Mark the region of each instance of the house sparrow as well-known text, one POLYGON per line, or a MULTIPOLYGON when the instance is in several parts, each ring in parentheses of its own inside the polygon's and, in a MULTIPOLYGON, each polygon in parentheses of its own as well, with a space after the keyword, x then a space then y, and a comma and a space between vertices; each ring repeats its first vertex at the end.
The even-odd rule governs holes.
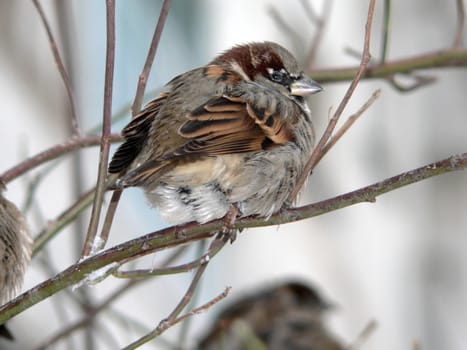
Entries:
POLYGON ((108 169, 110 173, 120 173, 114 188, 137 186, 143 187, 148 198, 168 222, 180 224, 192 221, 203 223, 226 216, 232 209, 236 216, 258 215, 267 218, 282 208, 311 154, 314 141, 314 133, 310 112, 304 97, 323 90, 318 84, 304 75, 291 53, 276 43, 264 42, 236 46, 221 54, 208 64, 179 75, 169 82, 159 97, 151 101, 122 131, 125 140, 113 156, 108 169))
MULTIPOLYGON (((2 193, 5 188, 4 183, 0 179, 0 262, 0 305, 5 303, 17 295, 22 285, 26 268, 30 260, 32 243, 25 218, 15 205, 6 199, 2 193)), ((0 335, 12 340, 12 335, 4 325, 0 325, 0 335)))
POLYGON ((324 323, 324 315, 330 305, 323 301, 317 292, 307 285, 297 282, 288 282, 272 286, 241 299, 226 308, 215 320, 213 326, 199 344, 197 349, 210 350, 218 349, 231 350, 265 349, 276 350, 290 349, 297 350, 343 350, 344 348, 328 331, 324 323))

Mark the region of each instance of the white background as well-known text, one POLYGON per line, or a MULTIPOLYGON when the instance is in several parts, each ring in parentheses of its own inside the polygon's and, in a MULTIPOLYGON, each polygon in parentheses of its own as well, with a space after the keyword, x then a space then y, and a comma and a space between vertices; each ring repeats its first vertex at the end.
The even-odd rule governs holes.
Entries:
MULTIPOLYGON (((379 327, 362 349, 409 349, 418 341, 424 349, 465 350, 467 322, 467 175, 466 171, 447 174, 384 195, 372 204, 361 204, 298 223, 245 231, 210 263, 201 288, 199 303, 206 301, 232 285, 232 299, 267 283, 290 278, 301 278, 316 286, 328 300, 339 306, 329 317, 330 328, 346 343, 352 342, 369 320, 376 319, 379 327)), ((411 169, 467 150, 467 72, 464 68, 423 71, 438 78, 437 83, 403 95, 381 80, 361 82, 345 114, 354 113, 376 88, 382 88, 382 96, 318 166, 310 179, 301 203, 309 203, 347 192, 411 169)), ((67 99, 47 42, 45 32, 30 1, 0 2, 0 136, 0 173, 34 154, 66 139, 69 122, 67 99)), ((174 1, 150 78, 148 92, 160 86, 176 74, 205 63, 233 44, 259 40, 275 40, 303 57, 316 28, 307 20, 299 1, 205 1, 192 2, 174 1), (296 47, 271 18, 267 9, 271 3, 301 36, 302 47, 296 47)), ((105 42, 105 10, 103 1, 67 1, 58 6, 43 1, 54 31, 67 45, 59 48, 68 55, 81 124, 84 131, 99 123, 102 113, 105 42)), ((389 60, 447 48, 452 44, 456 27, 455 1, 432 1, 393 2, 389 60)), ((115 80, 114 109, 122 108, 131 102, 160 7, 149 1, 119 1, 117 9, 117 54, 115 80)), ((327 68, 357 65, 359 61, 343 52, 347 46, 361 51, 367 10, 366 1, 343 1, 335 0, 315 67, 327 68)), ((117 301, 115 308, 151 329, 172 310, 188 286, 189 275, 158 278, 139 287, 117 301)), ((72 199, 71 161, 67 157, 38 188, 39 204, 28 215, 34 235, 69 205, 72 199)), ((156 211, 149 208, 139 189, 125 191, 120 205, 109 246, 163 227, 156 211)), ((10 322, 10 327, 19 340, 14 344, 0 342, 2 348, 32 348, 57 330, 63 322, 57 314, 57 307, 47 301, 37 305, 10 322)), ((323 131, 330 106, 336 108, 349 83, 325 84, 326 91, 310 99, 318 136, 323 131)), ((48 251, 58 272, 77 260, 76 230, 68 229, 51 242, 48 251)), ((115 340, 110 347, 123 346, 143 333, 124 330, 109 318, 98 318, 104 329, 98 348, 105 348, 107 330, 115 340)), ((98 148, 83 151, 81 178, 86 189, 95 183, 98 148)), ((37 170, 10 183, 7 197, 19 205, 23 204, 27 184, 37 170)), ((194 318, 188 343, 192 344, 223 305, 218 305, 210 312, 194 318)), ((372 53, 375 60, 379 59, 382 7, 378 1, 373 32, 372 53)), ((50 276, 34 261, 26 276, 25 289, 32 287, 50 276)), ((99 301, 121 282, 109 279, 97 286, 86 287, 99 301)), ((57 299, 70 320, 77 318, 77 308, 62 292, 57 299)), ((164 334, 165 339, 177 340, 180 326, 164 334)), ((157 266, 160 256, 144 259, 145 266, 157 266)), ((141 348, 164 348, 157 341, 141 348)), ((78 348, 82 348, 81 338, 74 338, 78 348)), ((65 349, 70 344, 63 342, 56 348, 65 349)), ((312 1, 319 12, 321 2, 312 1)), ((117 132, 125 123, 119 123, 114 128, 117 132)))

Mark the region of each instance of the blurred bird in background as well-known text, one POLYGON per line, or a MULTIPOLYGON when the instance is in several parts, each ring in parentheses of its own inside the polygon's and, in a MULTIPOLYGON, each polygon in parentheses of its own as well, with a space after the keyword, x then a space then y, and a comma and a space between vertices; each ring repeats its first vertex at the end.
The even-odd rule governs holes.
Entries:
POLYGON ((218 349, 229 350, 256 350, 260 349, 279 350, 340 350, 344 348, 327 329, 324 320, 324 315, 330 307, 313 288, 300 282, 287 282, 276 285, 240 299, 222 311, 215 321, 212 328, 208 333, 199 343, 197 349, 210 350, 218 349))

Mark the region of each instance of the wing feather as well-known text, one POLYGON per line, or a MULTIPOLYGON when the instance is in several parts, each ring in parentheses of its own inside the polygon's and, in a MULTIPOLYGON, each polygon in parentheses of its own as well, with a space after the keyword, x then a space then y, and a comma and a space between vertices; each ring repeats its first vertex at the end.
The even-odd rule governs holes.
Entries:
POLYGON ((165 159, 171 159, 182 156, 195 155, 213 156, 226 154, 252 152, 257 151, 292 140, 292 134, 287 127, 285 120, 271 111, 255 108, 240 97, 232 97, 225 95, 212 98, 212 99, 192 111, 178 130, 179 135, 187 139, 186 143, 176 150, 164 156, 165 159))
POLYGON ((150 102, 122 131, 125 141, 117 150, 113 156, 108 168, 109 173, 119 173, 127 169, 139 154, 144 146, 150 130, 152 123, 165 99, 167 95, 160 95, 162 96, 150 102))

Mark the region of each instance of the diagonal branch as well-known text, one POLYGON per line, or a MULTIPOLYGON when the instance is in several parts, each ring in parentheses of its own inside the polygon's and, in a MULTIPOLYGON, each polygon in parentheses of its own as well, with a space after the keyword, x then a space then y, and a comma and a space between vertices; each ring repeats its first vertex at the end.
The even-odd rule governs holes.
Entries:
MULTIPOLYGON (((222 293, 217 296, 206 303, 189 311, 184 314, 169 321, 168 320, 164 320, 157 329, 158 331, 156 336, 160 335, 169 328, 192 316, 199 314, 204 312, 227 297, 232 287, 226 287, 222 293)), ((129 350, 138 348, 141 345, 154 338, 149 339, 145 339, 141 338, 140 340, 133 343, 124 348, 124 350, 129 350)))
MULTIPOLYGON (((20 176, 32 169, 51 160, 55 159, 65 154, 77 149, 99 145, 101 141, 101 136, 90 135, 88 136, 72 137, 64 142, 53 146, 33 156, 28 158, 20 163, 0 174, 0 178, 6 183, 7 183, 20 176)), ((109 137, 109 142, 116 142, 121 141, 122 137, 118 134, 111 134, 109 137)))
POLYGON ((147 56, 143 69, 139 77, 135 98, 131 109, 133 117, 141 110, 142 101, 148 78, 157 50, 161 36, 165 23, 169 10, 171 2, 170 0, 164 0, 160 13, 159 17, 147 56))
POLYGON ((307 72, 311 71, 314 65, 321 42, 324 36, 324 30, 328 22, 333 2, 332 0, 328 0, 324 2, 323 6, 322 15, 319 17, 315 14, 311 6, 308 1, 302 0, 301 2, 303 7, 308 15, 309 19, 316 24, 316 31, 311 41, 310 49, 308 50, 307 57, 305 61, 305 71, 307 72))
MULTIPOLYGON (((102 301, 98 304, 92 307, 87 314, 80 319, 65 327, 38 346, 35 350, 39 350, 46 349, 57 342, 69 336, 74 332, 85 327, 89 327, 91 322, 103 311, 107 309, 114 301, 122 296, 132 288, 139 285, 143 282, 149 281, 148 277, 130 280, 114 291, 102 301)), ((172 253, 160 266, 167 266, 177 259, 184 250, 183 246, 172 253)))
POLYGON ((75 135, 80 135, 80 131, 73 93, 70 80, 63 62, 59 53, 57 45, 48 21, 42 8, 38 0, 32 0, 33 3, 37 10, 45 28, 49 42, 56 65, 66 89, 70 105, 71 113, 71 118, 73 133, 75 135))
POLYGON ((105 184, 110 147, 111 119, 114 68, 115 58, 115 4, 114 0, 106 0, 107 36, 105 77, 104 90, 103 122, 99 163, 96 194, 94 200, 91 217, 86 238, 81 255, 86 256, 92 253, 97 236, 97 230, 101 212, 105 188, 105 184))
POLYGON ((329 140, 323 148, 321 152, 317 161, 319 162, 327 153, 340 139, 348 130, 364 113, 376 100, 381 95, 381 90, 378 88, 360 109, 355 113, 347 118, 345 122, 338 130, 329 140))
POLYGON ((140 346, 159 336, 168 329, 178 323, 190 316, 201 312, 207 309, 219 301, 226 297, 230 289, 228 287, 223 293, 206 304, 187 313, 179 317, 180 314, 190 302, 203 274, 206 269, 208 264, 212 257, 224 247, 227 241, 220 237, 213 240, 208 250, 208 254, 213 254, 203 256, 202 260, 188 289, 178 304, 166 319, 162 320, 156 328, 131 344, 123 349, 135 349, 140 346))
POLYGON ((157 337, 173 325, 174 325, 179 315, 189 303, 200 280, 203 274, 207 267, 209 260, 205 260, 203 264, 199 266, 188 289, 185 294, 177 305, 167 318, 162 320, 157 327, 150 332, 123 348, 126 350, 135 349, 157 337))
MULTIPOLYGON (((79 282, 92 272, 113 263, 125 262, 132 258, 137 257, 211 237, 213 232, 220 229, 224 223, 223 218, 201 225, 192 222, 181 226, 171 227, 145 235, 110 248, 71 266, 50 279, 43 282, 22 294, 8 303, 0 307, 0 324, 30 307, 58 292, 79 282)), ((462 153, 398 175, 351 192, 309 205, 283 211, 274 215, 267 221, 261 218, 249 217, 238 219, 231 229, 277 225, 313 217, 359 203, 366 202, 374 202, 376 197, 401 187, 449 172, 467 168, 467 153, 462 153)))
POLYGON ((333 116, 329 122, 327 127, 312 154, 294 188, 289 195, 288 200, 289 203, 294 202, 300 190, 303 186, 313 168, 315 167, 319 159, 319 156, 322 152, 322 150, 331 136, 334 129, 338 121, 358 84, 366 69, 371 57, 370 54, 370 46, 371 30, 375 4, 375 0, 370 0, 365 30, 364 47, 360 66, 347 91, 333 116))

